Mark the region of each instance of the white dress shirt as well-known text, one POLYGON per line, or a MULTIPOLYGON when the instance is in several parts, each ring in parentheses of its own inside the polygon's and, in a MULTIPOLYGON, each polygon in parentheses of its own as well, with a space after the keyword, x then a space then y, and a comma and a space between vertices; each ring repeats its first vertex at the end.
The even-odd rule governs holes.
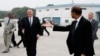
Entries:
POLYGON ((93 19, 88 20, 91 22, 93 19))
POLYGON ((77 28, 80 21, 82 17, 81 15, 78 19, 76 19, 77 22, 75 28, 77 28))
POLYGON ((28 17, 30 25, 32 25, 33 21, 33 15, 32 17, 28 17), (30 23, 30 21, 31 21, 31 22, 30 23))

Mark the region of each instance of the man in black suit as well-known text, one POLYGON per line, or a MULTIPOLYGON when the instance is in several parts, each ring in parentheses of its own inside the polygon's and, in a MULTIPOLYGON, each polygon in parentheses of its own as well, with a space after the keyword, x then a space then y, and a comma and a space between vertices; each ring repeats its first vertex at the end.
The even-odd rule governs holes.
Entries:
POLYGON ((18 23, 18 35, 21 36, 21 40, 18 42, 16 46, 19 48, 19 46, 23 41, 23 46, 26 47, 25 44, 23 33, 21 32, 22 20, 23 19, 19 18, 18 23))
POLYGON ((12 39, 11 40, 14 47, 16 47, 17 44, 15 38, 15 33, 13 31, 12 39))
POLYGON ((22 24, 21 29, 23 34, 26 47, 27 55, 28 56, 36 56, 36 47, 37 41, 39 37, 39 34, 41 29, 41 25, 39 20, 37 16, 36 18, 34 15, 34 11, 32 9, 28 9, 27 12, 27 17, 24 17, 22 20, 22 24))
MULTIPOLYGON (((82 16, 82 8, 78 7, 80 6, 75 6, 73 7, 72 7, 71 11, 71 15, 73 19, 75 19, 72 23, 71 25, 66 26, 62 26, 54 25, 53 30, 54 31, 69 31, 69 33, 67 41, 66 40, 70 54, 74 54, 74 56, 93 56, 94 54, 94 50, 92 42, 92 30, 91 23, 82 16)), ((48 27, 52 25, 48 24, 45 24, 42 26, 48 26, 48 27)))
POLYGON ((2 27, 1 21, 0 23, 0 27, 2 27))
MULTIPOLYGON (((42 26, 41 29, 41 36, 43 36, 44 31, 45 29, 45 31, 48 35, 49 37, 50 34, 46 27, 44 26, 42 26)), ((42 19, 42 24, 41 25, 46 23, 45 18, 42 19)))

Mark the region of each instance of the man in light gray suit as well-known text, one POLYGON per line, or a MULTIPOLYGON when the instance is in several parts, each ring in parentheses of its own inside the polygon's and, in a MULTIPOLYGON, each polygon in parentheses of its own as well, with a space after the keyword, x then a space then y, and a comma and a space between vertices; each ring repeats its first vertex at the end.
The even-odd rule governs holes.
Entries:
POLYGON ((11 41, 14 30, 15 32, 16 27, 16 23, 14 18, 14 14, 13 13, 9 13, 7 18, 5 18, 4 23, 5 27, 4 25, 4 43, 6 47, 6 50, 2 52, 4 53, 8 53, 10 48, 11 41))
POLYGON ((98 28, 98 24, 99 22, 92 17, 94 17, 93 12, 89 12, 88 16, 88 20, 89 20, 92 26, 92 33, 93 43, 94 45, 94 40, 97 40, 98 38, 96 33, 97 33, 98 28))

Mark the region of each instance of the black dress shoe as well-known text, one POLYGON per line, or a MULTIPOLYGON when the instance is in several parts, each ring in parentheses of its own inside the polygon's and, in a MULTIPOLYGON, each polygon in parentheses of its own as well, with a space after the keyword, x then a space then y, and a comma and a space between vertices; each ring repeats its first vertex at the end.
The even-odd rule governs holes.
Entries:
POLYGON ((9 47, 10 48, 12 48, 11 44, 9 47))
POLYGON ((4 51, 1 53, 8 53, 10 51, 4 51))
POLYGON ((20 47, 16 45, 15 47, 20 48, 20 47))
POLYGON ((50 34, 47 35, 50 36, 50 34))
POLYGON ((21 47, 17 46, 15 47, 19 48, 21 47))

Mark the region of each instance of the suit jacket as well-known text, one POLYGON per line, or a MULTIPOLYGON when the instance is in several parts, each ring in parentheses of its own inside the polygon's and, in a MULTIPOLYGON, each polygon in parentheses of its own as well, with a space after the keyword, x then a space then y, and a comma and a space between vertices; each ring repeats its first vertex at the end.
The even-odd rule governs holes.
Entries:
POLYGON ((96 35, 98 28, 98 20, 97 22, 94 18, 91 22, 92 26, 92 36, 93 40, 94 40, 98 39, 97 34, 96 35))
POLYGON ((74 32, 72 32, 73 28, 73 22, 72 24, 65 27, 63 26, 59 26, 55 25, 53 29, 55 31, 69 31, 69 33, 67 41, 66 40, 70 54, 76 53, 83 54, 81 53, 86 54, 92 54, 90 55, 94 54, 94 51, 92 41, 92 32, 91 27, 92 29, 90 22, 83 17, 80 19, 80 20, 78 25, 74 33, 75 34, 71 34, 74 32))
POLYGON ((37 40, 37 36, 36 38, 37 34, 39 34, 40 33, 41 27, 39 19, 37 17, 33 17, 33 22, 30 28, 30 25, 28 17, 24 17, 22 20, 21 32, 23 28, 25 30, 23 36, 24 34, 24 40, 27 42, 31 42, 31 43, 36 40, 37 40))
POLYGON ((21 31, 22 21, 22 20, 21 18, 18 22, 18 35, 22 36, 23 35, 21 31))
POLYGON ((2 27, 1 21, 0 23, 0 27, 2 27))
POLYGON ((4 32, 7 33, 11 31, 13 31, 13 33, 16 29, 16 23, 15 19, 10 19, 9 24, 8 22, 9 18, 7 18, 9 17, 5 18, 4 23, 5 27, 4 25, 4 32))

